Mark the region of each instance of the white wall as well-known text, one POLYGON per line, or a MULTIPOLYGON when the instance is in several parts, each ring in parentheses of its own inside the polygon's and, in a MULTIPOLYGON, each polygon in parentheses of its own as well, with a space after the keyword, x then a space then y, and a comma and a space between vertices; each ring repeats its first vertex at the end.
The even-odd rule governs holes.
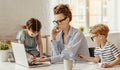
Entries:
MULTIPOLYGON (((114 44, 118 47, 120 48, 120 33, 110 33, 108 36, 108 41, 114 44)), ((96 47, 96 44, 92 42, 90 36, 86 36, 86 37, 88 44, 89 47, 96 47)))
POLYGON ((49 5, 49 3, 50 5, 49 0, 0 0, 0 40, 4 40, 15 39, 16 35, 18 31, 19 30, 20 30, 22 24, 23 26, 28 19, 34 17, 32 18, 36 18, 39 19, 42 23, 42 29, 41 31, 43 35, 46 34, 50 34, 50 26, 49 28, 50 24, 49 23, 51 22, 49 18, 50 18, 49 11, 50 13, 49 9, 50 11, 49 5))
POLYGON ((116 12, 117 20, 116 21, 118 22, 115 22, 119 24, 119 26, 118 24, 119 32, 120 32, 120 0, 116 0, 116 12))
MULTIPOLYGON (((0 40, 8 40, 15 39, 16 35, 18 31, 19 30, 21 29, 21 25, 25 24, 25 23, 29 18, 33 17, 38 19, 42 22, 42 26, 43 26, 41 31, 43 36, 45 34, 50 34, 51 30, 52 26, 53 28, 52 21, 53 19, 54 21, 53 12, 53 8, 56 4, 57 3, 62 3, 62 1, 68 3, 70 2, 66 0, 61 0, 61 2, 60 2, 56 0, 0 0, 0 40)), ((120 43, 120 33, 117 34, 115 33, 112 34, 111 33, 108 39, 112 42, 115 42, 119 47, 120 43)), ((119 23, 118 27, 119 29, 119 33, 120 31, 120 6, 119 8, 120 4, 120 0, 116 0, 116 14, 117 18, 116 19, 116 23, 119 23)), ((92 41, 91 43, 90 37, 86 37, 88 41, 89 46, 91 47, 95 46, 95 43, 94 45, 92 41)))

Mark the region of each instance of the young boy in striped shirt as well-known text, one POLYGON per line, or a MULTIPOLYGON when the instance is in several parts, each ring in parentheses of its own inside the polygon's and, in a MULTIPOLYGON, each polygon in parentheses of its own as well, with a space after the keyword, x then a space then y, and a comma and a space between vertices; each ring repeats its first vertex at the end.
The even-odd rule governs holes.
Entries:
POLYGON ((97 48, 96 46, 94 51, 95 57, 90 57, 85 55, 81 53, 77 56, 81 58, 82 58, 89 61, 97 63, 100 61, 102 63, 101 66, 103 68, 107 68, 112 67, 120 63, 120 50, 113 44, 107 41, 107 38, 109 30, 108 26, 107 26, 103 24, 98 24, 96 25, 92 27, 91 26, 90 32, 92 41, 97 44, 97 48))

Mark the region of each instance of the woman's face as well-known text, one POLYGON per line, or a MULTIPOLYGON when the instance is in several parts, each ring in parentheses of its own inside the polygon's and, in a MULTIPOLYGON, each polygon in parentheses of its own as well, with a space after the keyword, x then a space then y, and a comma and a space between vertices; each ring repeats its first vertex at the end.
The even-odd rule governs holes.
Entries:
POLYGON ((70 22, 68 17, 67 17, 62 14, 59 14, 55 15, 55 20, 53 21, 55 25, 58 29, 63 30, 68 27, 69 27, 69 22, 70 22))
POLYGON ((31 29, 28 29, 28 35, 31 37, 35 37, 40 33, 36 31, 34 33, 31 29))

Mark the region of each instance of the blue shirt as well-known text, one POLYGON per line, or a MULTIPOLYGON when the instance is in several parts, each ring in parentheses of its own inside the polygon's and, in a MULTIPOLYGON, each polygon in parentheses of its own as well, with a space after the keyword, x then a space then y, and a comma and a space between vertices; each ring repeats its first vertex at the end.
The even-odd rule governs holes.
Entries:
POLYGON ((56 37, 56 40, 52 40, 51 42, 52 46, 52 50, 51 55, 52 55, 51 59, 51 63, 54 63, 63 61, 64 58, 71 58, 75 60, 76 61, 80 61, 81 62, 86 61, 78 57, 78 54, 81 53, 89 56, 89 52, 87 42, 85 38, 85 37, 82 32, 79 32, 81 31, 70 26, 70 28, 67 38, 67 42, 64 46, 62 36, 63 35, 63 31, 59 32, 56 37))

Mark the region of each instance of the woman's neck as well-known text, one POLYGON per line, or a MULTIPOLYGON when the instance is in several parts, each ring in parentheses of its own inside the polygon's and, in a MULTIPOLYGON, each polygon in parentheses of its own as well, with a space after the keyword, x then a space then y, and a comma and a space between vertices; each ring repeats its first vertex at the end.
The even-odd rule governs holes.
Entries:
POLYGON ((69 32, 70 28, 70 26, 67 27, 63 30, 65 31, 63 31, 65 36, 67 36, 69 32))
POLYGON ((63 43, 66 44, 67 42, 67 36, 69 32, 70 28, 70 26, 68 26, 68 28, 67 26, 65 30, 64 28, 63 35, 63 43))

